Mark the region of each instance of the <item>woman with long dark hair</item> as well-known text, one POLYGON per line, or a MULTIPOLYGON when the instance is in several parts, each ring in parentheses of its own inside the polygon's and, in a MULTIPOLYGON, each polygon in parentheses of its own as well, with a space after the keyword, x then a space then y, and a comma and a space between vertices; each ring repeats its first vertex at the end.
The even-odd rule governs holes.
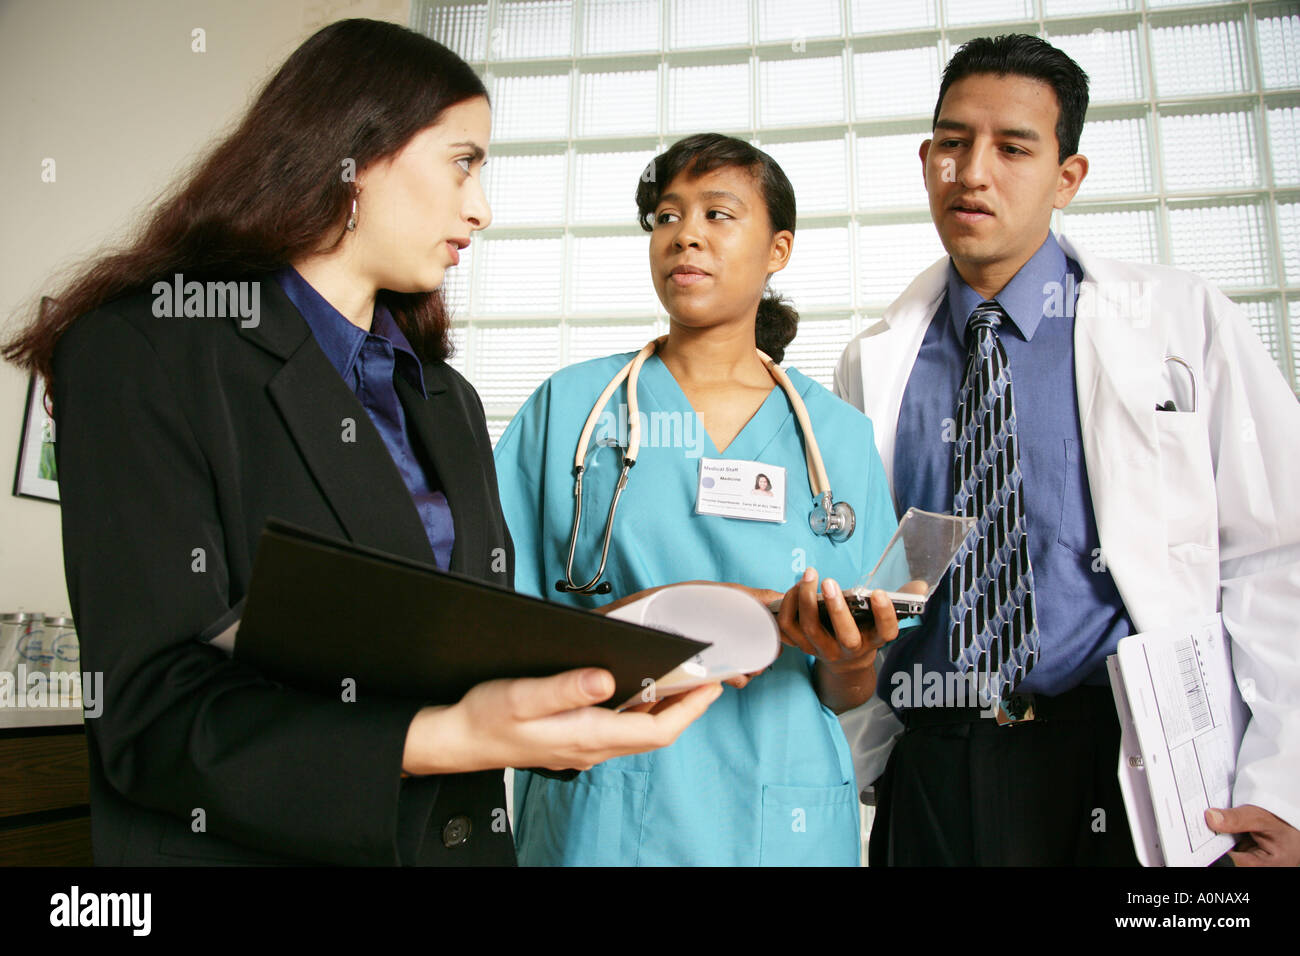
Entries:
POLYGON ((670 742, 721 690, 713 684, 651 712, 616 714, 593 706, 614 692, 609 673, 589 668, 549 678, 482 683, 460 700, 426 706, 363 692, 355 700, 304 693, 273 683, 205 642, 235 621, 248 586, 257 539, 267 516, 509 586, 513 547, 502 516, 482 407, 472 387, 448 365, 448 316, 439 288, 462 249, 491 219, 479 179, 491 128, 487 91, 468 65, 438 43, 393 24, 353 19, 332 24, 308 39, 270 79, 242 121, 157 208, 129 247, 91 262, 4 350, 5 357, 48 378, 56 417, 67 581, 87 669, 104 673, 103 715, 88 722, 94 855, 99 864, 324 862, 361 864, 513 862, 501 767, 577 768, 670 742))

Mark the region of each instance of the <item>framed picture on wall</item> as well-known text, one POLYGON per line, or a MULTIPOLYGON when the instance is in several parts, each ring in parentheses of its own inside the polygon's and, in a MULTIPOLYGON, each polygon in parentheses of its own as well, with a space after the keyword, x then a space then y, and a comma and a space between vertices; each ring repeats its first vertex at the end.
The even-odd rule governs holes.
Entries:
MULTIPOLYGON (((59 502, 59 494, 55 456, 55 424, 48 410, 49 405, 44 381, 39 375, 33 374, 29 387, 23 423, 13 495, 59 502)), ((42 309, 46 309, 52 300, 42 299, 42 309)))

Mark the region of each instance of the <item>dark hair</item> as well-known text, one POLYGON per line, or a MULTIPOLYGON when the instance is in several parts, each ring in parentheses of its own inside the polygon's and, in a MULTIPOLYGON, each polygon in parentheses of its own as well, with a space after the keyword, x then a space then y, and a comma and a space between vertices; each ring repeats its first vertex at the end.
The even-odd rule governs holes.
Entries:
POLYGON ((944 96, 953 83, 968 76, 980 74, 1015 75, 1042 81, 1054 90, 1058 105, 1058 117, 1055 131, 1058 142, 1058 163, 1077 153, 1089 99, 1087 75, 1074 60, 1057 48, 1036 37, 1023 34, 1010 34, 993 38, 981 37, 970 40, 961 47, 945 67, 933 116, 932 131, 937 124, 944 96))
MULTIPOLYGON (((769 155, 744 141, 716 133, 701 133, 680 140, 651 162, 641 176, 636 191, 639 224, 647 233, 654 230, 654 213, 664 189, 680 174, 696 177, 720 168, 732 166, 747 170, 754 176, 763 195, 773 233, 784 231, 795 232, 796 207, 793 187, 785 173, 769 155)), ((756 346, 778 363, 783 360, 785 349, 797 334, 798 313, 785 298, 768 290, 759 302, 755 326, 756 346)))
MULTIPOLYGON (((267 274, 320 247, 331 236, 335 246, 342 239, 355 188, 347 175, 394 154, 452 105, 487 93, 481 80, 459 56, 433 40, 392 23, 353 18, 328 25, 305 41, 267 82, 237 128, 156 204, 156 208, 127 247, 101 255, 82 267, 55 300, 0 349, 6 359, 50 378, 53 352, 60 336, 78 317, 114 299, 149 288, 153 282, 182 272, 188 278, 233 278, 267 274)), ((449 318, 441 292, 399 293, 383 290, 379 297, 423 360, 440 360, 450 355, 449 318)))
POLYGON ((771 488, 771 482, 767 475, 760 473, 756 476, 756 480, 754 488, 757 490, 761 490, 759 483, 760 479, 767 482, 769 491, 771 488))

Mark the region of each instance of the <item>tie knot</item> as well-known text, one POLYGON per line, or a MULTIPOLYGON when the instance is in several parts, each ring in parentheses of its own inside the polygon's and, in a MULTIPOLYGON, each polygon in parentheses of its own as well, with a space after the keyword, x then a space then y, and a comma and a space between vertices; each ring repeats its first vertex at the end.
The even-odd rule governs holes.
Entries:
POLYGON ((968 320, 966 332, 969 337, 984 329, 996 330, 1000 324, 1005 314, 1001 306, 995 301, 990 300, 982 303, 974 309, 968 320))

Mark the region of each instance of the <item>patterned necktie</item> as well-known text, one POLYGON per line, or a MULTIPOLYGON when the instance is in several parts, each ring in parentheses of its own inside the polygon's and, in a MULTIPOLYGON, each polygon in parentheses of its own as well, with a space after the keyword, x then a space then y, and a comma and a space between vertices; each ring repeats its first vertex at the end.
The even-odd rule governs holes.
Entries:
POLYGON ((988 700, 1004 699, 1033 666, 1039 647, 1016 432, 1016 417, 1009 364, 996 330, 1006 313, 995 301, 986 301, 974 310, 967 324, 969 355, 957 411, 957 439, 954 458, 954 513, 979 519, 958 553, 951 578, 951 659, 961 673, 976 672, 977 684, 987 687, 988 700))

